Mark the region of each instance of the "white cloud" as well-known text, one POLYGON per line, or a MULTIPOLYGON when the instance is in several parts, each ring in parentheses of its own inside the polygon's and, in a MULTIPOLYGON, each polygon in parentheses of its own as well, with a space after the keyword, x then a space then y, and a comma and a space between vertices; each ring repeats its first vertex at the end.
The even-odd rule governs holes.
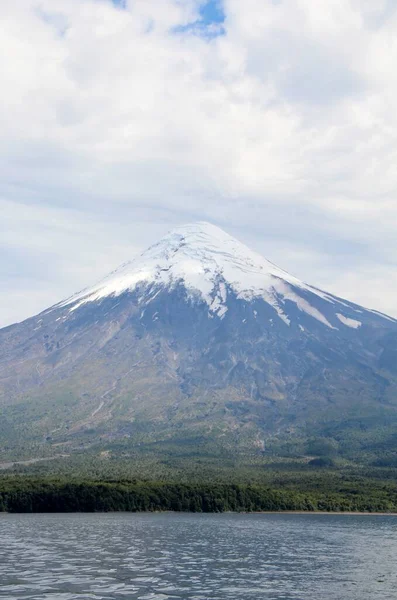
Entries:
POLYGON ((205 37, 205 28, 183 28, 199 18, 200 0, 135 0, 122 9, 107 0, 15 0, 0 4, 0 53, 5 58, 0 71, 0 196, 1 200, 0 247, 7 268, 1 272, 0 324, 30 315, 100 276, 176 224, 198 218, 212 220, 243 239, 277 263, 306 280, 352 300, 397 315, 396 295, 397 143, 396 93, 397 11, 394 2, 375 0, 340 0, 327 4, 311 0, 224 0, 225 36, 205 37))

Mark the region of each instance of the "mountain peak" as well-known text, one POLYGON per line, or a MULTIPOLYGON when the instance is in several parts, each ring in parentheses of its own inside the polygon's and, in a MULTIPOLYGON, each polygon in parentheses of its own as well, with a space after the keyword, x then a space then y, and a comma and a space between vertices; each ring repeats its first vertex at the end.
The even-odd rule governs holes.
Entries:
POLYGON ((196 221, 198 222, 188 223, 178 226, 171 230, 164 238, 174 235, 188 236, 193 238, 199 236, 203 236, 208 238, 219 238, 219 236, 231 238, 232 237, 219 227, 209 222, 205 221, 196 221))
POLYGON ((361 320, 354 317, 355 312, 360 313, 359 307, 344 302, 330 294, 308 285, 284 271, 218 227, 204 221, 200 221, 175 228, 133 260, 124 264, 94 286, 86 289, 57 306, 69 306, 72 312, 85 303, 100 301, 107 297, 116 297, 127 292, 139 294, 139 304, 142 308, 148 304, 163 290, 171 290, 180 285, 184 287, 188 299, 207 303, 209 316, 223 319, 228 311, 230 296, 249 302, 260 299, 273 308, 276 316, 289 326, 291 322, 288 306, 295 305, 299 313, 304 313, 331 329, 337 329, 341 326, 355 328, 361 327, 361 320), (331 322, 328 316, 329 306, 333 306, 331 322))
POLYGON ((186 253, 195 250, 205 252, 211 252, 222 251, 240 243, 220 228, 205 221, 199 221, 199 222, 182 225, 175 228, 145 251, 142 256, 154 256, 157 254, 161 256, 163 252, 171 253, 181 251, 186 253))
POLYGON ((300 287, 306 287, 303 283, 279 268, 216 226, 203 221, 179 226, 175 228, 133 260, 124 264, 96 285, 86 289, 66 301, 63 305, 72 305, 72 311, 84 303, 134 290, 139 286, 160 286, 173 287, 181 282, 186 288, 188 294, 201 297, 210 306, 214 306, 214 297, 219 296, 216 302, 218 316, 224 316, 227 289, 233 291, 237 297, 248 300, 254 297, 265 297, 274 304, 275 287, 280 288, 284 282, 300 287))
POLYGON ((213 268, 217 268, 218 272, 223 272, 229 283, 233 283, 233 279, 236 273, 230 273, 228 268, 233 264, 246 271, 257 272, 262 275, 267 274, 290 279, 298 284, 298 280, 289 275, 233 237, 220 228, 207 222, 201 221, 177 227, 172 230, 159 241, 142 253, 141 258, 161 259, 167 256, 167 258, 177 260, 176 255, 183 255, 195 261, 201 261, 203 265, 210 261, 213 268))
POLYGON ((231 252, 235 254, 240 253, 240 254, 251 253, 249 249, 237 240, 220 228, 210 223, 203 221, 178 226, 172 230, 142 254, 142 256, 164 250, 173 251, 181 249, 184 251, 188 251, 193 248, 205 252, 231 252))

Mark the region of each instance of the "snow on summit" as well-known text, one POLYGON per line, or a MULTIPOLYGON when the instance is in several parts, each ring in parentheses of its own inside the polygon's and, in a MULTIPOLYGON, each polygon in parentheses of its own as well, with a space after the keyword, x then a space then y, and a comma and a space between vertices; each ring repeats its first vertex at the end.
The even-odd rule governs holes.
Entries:
POLYGON ((336 298, 304 283, 276 266, 216 226, 205 222, 199 222, 175 228, 158 242, 150 247, 134 260, 124 264, 96 285, 83 291, 64 302, 63 306, 72 305, 70 310, 75 310, 84 303, 96 301, 109 296, 117 296, 127 291, 150 289, 150 293, 142 295, 141 301, 143 305, 153 300, 153 289, 172 288, 180 284, 184 285, 190 298, 199 298, 208 304, 210 315, 223 318, 228 310, 227 297, 229 292, 233 292, 237 298, 249 301, 256 298, 261 298, 275 309, 279 317, 289 326, 289 319, 283 308, 286 301, 293 302, 302 311, 328 327, 333 328, 325 316, 298 292, 309 292, 332 304, 339 301, 336 298))

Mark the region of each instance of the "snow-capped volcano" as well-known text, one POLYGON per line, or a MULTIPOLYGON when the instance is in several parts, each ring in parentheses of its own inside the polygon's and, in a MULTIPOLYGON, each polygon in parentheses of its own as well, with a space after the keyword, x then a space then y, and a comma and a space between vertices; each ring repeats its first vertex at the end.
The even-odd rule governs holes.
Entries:
POLYGON ((181 282, 191 294, 201 296, 210 306, 213 302, 214 291, 221 281, 232 289, 238 297, 249 299, 254 297, 267 295, 281 279, 302 286, 298 280, 292 277, 217 227, 204 221, 175 228, 158 242, 146 250, 136 259, 123 265, 96 285, 69 299, 67 303, 80 301, 75 307, 82 303, 96 300, 112 295, 116 296, 126 291, 131 291, 142 285, 146 286, 159 285, 171 288, 181 282))
POLYGON ((347 305, 335 297, 306 284, 276 266, 216 226, 205 222, 198 222, 176 228, 144 252, 136 259, 123 265, 96 285, 83 291, 64 302, 63 306, 71 305, 71 310, 75 310, 87 302, 93 302, 112 296, 118 296, 125 292, 141 289, 140 303, 144 305, 151 301, 164 288, 170 289, 182 284, 190 298, 198 298, 207 303, 210 315, 223 319, 228 309, 227 294, 232 293, 236 298, 248 301, 260 298, 273 307, 279 318, 289 325, 290 321, 285 311, 285 302, 295 303, 298 309, 330 328, 335 328, 321 311, 304 296, 308 293, 334 305, 339 305, 341 311, 340 322, 349 327, 358 328, 361 324, 359 319, 352 319, 343 315, 343 308, 347 305))
POLYGON ((253 449, 261 447, 263 439, 289 437, 292 427, 300 440, 313 434, 328 435, 329 427, 342 432, 350 417, 353 422, 365 410, 365 427, 389 427, 391 421, 397 423, 397 324, 396 320, 321 291, 293 277, 213 225, 201 222, 176 228, 134 260, 123 265, 99 283, 21 323, 0 330, 0 403, 3 419, 0 425, 0 446, 21 443, 23 447, 54 443, 54 453, 83 445, 111 443, 128 439, 132 445, 173 440, 180 444, 197 437, 233 449, 238 445, 253 449))

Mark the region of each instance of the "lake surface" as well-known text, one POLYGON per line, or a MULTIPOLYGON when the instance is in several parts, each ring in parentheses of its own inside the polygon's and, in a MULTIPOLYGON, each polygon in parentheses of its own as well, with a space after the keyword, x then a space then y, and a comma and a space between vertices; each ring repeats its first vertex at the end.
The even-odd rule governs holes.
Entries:
POLYGON ((378 600, 397 599, 397 516, 375 516, 264 514, 247 515, 141 514, 114 514, 31 515, 0 515, 0 598, 42 600, 107 600, 124 599, 157 600, 178 599, 201 600, 378 600))

